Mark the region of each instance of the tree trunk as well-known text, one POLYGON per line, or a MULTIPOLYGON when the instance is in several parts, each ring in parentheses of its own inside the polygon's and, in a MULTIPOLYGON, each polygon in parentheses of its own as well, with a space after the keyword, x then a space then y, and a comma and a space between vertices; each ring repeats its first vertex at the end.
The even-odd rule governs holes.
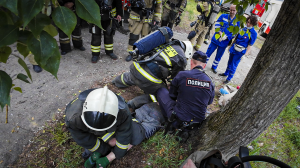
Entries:
POLYGON ((238 92, 226 107, 212 114, 203 124, 200 130, 193 132, 191 137, 188 142, 192 144, 193 150, 209 150, 213 148, 217 148, 221 150, 226 159, 236 154, 240 146, 244 146, 248 144, 256 138, 277 118, 280 113, 300 88, 300 0, 286 0, 283 4, 270 33, 257 57, 242 86, 238 92))

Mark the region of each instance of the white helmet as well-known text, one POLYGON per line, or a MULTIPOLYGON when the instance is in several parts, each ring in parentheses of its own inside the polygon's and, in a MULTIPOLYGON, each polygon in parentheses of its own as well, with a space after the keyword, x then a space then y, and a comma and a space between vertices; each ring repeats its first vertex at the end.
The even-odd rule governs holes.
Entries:
POLYGON ((193 46, 190 41, 183 41, 183 42, 185 45, 185 55, 187 59, 191 58, 192 56, 193 50, 193 46))
POLYGON ((118 99, 116 95, 105 86, 106 87, 102 88, 96 89, 89 93, 83 105, 82 115, 81 116, 82 120, 87 127, 93 130, 98 131, 102 131, 106 130, 110 128, 116 123, 117 119, 117 115, 119 110, 118 107, 118 99))

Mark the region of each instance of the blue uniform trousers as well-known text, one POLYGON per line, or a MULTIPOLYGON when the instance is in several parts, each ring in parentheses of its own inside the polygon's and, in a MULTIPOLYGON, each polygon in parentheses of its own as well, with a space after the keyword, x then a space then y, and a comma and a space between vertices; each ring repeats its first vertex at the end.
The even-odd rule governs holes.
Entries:
POLYGON ((226 80, 231 80, 233 77, 235 73, 239 63, 240 63, 240 61, 243 55, 243 53, 236 53, 236 51, 233 55, 233 53, 230 53, 230 56, 228 62, 227 68, 224 74, 229 77, 226 78, 228 79, 226 80))
POLYGON ((176 105, 176 101, 173 100, 169 95, 169 91, 165 88, 160 88, 159 90, 158 88, 157 95, 157 100, 159 103, 159 105, 161 109, 162 114, 166 117, 170 118, 171 115, 173 111, 174 106, 176 105))
POLYGON ((217 53, 214 61, 212 65, 213 70, 214 69, 217 69, 219 63, 224 53, 227 46, 223 47, 221 47, 213 43, 210 43, 210 44, 206 53, 207 57, 207 63, 209 59, 213 52, 217 49, 217 53))

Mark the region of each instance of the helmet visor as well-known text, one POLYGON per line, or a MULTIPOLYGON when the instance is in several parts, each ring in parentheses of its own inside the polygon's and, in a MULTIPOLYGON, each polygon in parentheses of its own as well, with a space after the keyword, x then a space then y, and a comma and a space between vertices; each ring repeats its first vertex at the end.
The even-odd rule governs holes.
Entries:
POLYGON ((89 125, 91 127, 97 129, 104 129, 110 127, 114 122, 116 118, 116 117, 110 114, 102 112, 94 111, 87 111, 83 113, 84 119, 85 119, 85 123, 89 125))

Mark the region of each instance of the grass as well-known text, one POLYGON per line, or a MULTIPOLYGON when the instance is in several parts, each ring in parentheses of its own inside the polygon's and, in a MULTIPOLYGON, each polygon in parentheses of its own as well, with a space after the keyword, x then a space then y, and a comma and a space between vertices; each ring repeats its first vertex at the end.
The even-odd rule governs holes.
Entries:
POLYGON ((143 150, 149 150, 154 151, 154 153, 148 154, 147 167, 179 167, 183 162, 187 156, 188 155, 185 155, 186 151, 190 150, 192 146, 188 146, 186 150, 179 142, 175 140, 175 136, 169 134, 165 136, 163 135, 163 131, 159 131, 161 132, 158 132, 148 140, 142 143, 142 146, 143 150))
MULTIPOLYGON (((300 102, 297 102, 296 97, 300 97, 300 90, 285 108, 274 122, 257 138, 252 142, 249 145, 253 147, 253 150, 250 151, 250 155, 263 155, 275 158, 286 163, 292 167, 300 167, 300 122, 299 124, 300 118, 300 114, 296 108, 300 103, 300 102)), ((272 165, 264 162, 253 162, 251 164, 253 168, 268 167, 272 167, 272 165)))

